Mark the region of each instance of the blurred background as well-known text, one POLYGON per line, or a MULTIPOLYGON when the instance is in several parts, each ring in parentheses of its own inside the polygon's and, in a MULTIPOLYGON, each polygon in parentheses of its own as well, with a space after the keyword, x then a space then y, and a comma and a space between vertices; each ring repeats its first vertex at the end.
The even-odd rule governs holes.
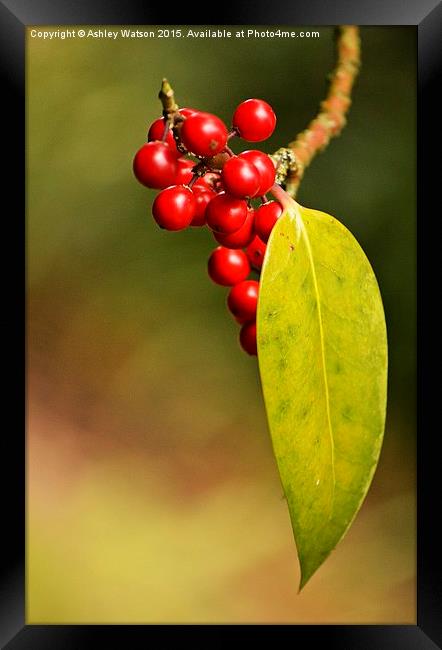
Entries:
POLYGON ((242 352, 237 341, 238 328, 225 309, 226 290, 209 281, 205 263, 214 243, 207 229, 173 233, 159 230, 149 213, 154 194, 134 181, 131 166, 134 153, 144 141, 150 122, 161 114, 157 95, 163 75, 173 83, 179 104, 213 112, 229 123, 235 106, 248 96, 269 100, 279 117, 275 134, 260 147, 269 154, 292 139, 314 115, 326 89, 326 76, 333 66, 333 28, 318 28, 320 39, 272 40, 122 40, 99 39, 27 40, 28 469, 27 498, 27 623, 201 623, 220 622, 285 623, 415 623, 415 158, 416 28, 362 28, 362 65, 346 130, 311 165, 300 188, 298 201, 338 217, 360 241, 377 274, 386 309, 390 362, 388 419, 383 452, 371 490, 351 530, 301 594, 297 594, 299 571, 290 523, 267 430, 256 361, 242 352))

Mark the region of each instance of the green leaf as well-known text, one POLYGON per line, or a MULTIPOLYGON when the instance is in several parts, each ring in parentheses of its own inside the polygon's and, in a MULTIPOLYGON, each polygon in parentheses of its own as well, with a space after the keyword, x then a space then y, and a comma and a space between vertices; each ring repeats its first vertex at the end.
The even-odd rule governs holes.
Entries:
POLYGON ((301 589, 346 533, 358 511, 367 492, 379 458, 385 422, 387 377, 387 345, 385 319, 380 293, 374 273, 364 253, 350 232, 334 218, 324 213, 302 207, 291 199, 280 188, 273 192, 283 204, 284 212, 274 228, 268 245, 261 276, 257 321, 259 367, 273 446, 290 513, 301 569, 301 589))

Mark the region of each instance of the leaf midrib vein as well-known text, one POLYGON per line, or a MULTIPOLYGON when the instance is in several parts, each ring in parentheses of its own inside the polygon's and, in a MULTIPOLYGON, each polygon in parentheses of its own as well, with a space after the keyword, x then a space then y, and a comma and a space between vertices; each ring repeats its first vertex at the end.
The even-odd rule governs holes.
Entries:
POLYGON ((324 331, 319 288, 313 256, 312 250, 308 233, 301 215, 298 211, 298 217, 301 228, 301 232, 305 242, 310 262, 317 303, 321 346, 321 351, 323 374, 326 399, 326 410, 331 446, 332 479, 333 483, 333 489, 331 507, 331 516, 333 513, 335 486, 335 476, 334 440, 333 429, 331 420, 330 405, 329 390, 325 356, 324 335, 324 331))

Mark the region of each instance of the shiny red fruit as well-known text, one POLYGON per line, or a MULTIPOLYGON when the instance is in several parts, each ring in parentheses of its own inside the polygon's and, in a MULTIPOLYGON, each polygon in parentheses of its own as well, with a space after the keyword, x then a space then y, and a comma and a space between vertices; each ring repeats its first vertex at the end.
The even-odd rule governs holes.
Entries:
POLYGON ((254 231, 254 210, 249 208, 247 217, 242 227, 238 230, 230 234, 214 233, 214 237, 219 243, 228 248, 239 249, 247 247, 253 240, 255 236, 254 231))
POLYGON ((190 108, 185 107, 180 109, 179 110, 178 112, 184 117, 190 117, 190 116, 198 113, 200 111, 190 108))
POLYGON ((256 322, 252 321, 244 324, 240 331, 240 343, 242 348, 250 355, 257 356, 257 349, 256 326, 256 322))
POLYGON ((216 195, 214 191, 198 187, 194 184, 192 188, 195 197, 196 205, 195 214, 190 225, 193 226, 202 226, 206 224, 206 216, 205 216, 207 207, 210 202, 216 195))
POLYGON ((153 215, 159 226, 167 230, 176 231, 186 228, 191 222, 195 214, 196 206, 196 201, 192 190, 187 187, 180 185, 174 185, 165 189, 158 194, 154 201, 152 209, 153 215))
MULTIPOLYGON (((162 141, 164 132, 165 125, 165 121, 164 117, 160 117, 152 123, 149 129, 148 134, 148 141, 162 141)), ((169 128, 166 138, 165 142, 170 146, 172 153, 177 157, 182 155, 177 149, 172 130, 169 128)))
POLYGON ((165 143, 154 141, 143 145, 135 155, 133 163, 133 170, 136 177, 139 182, 148 187, 156 189, 162 189, 174 183, 177 165, 176 158, 169 145, 165 143))
POLYGON ((239 158, 244 159, 253 164, 257 170, 259 175, 259 186, 255 196, 262 196, 271 189, 275 181, 276 170, 272 160, 267 154, 256 150, 249 150, 239 154, 239 158))
POLYGON ((181 139, 187 150, 197 156, 204 157, 212 156, 218 153, 226 147, 228 132, 224 123, 216 116, 208 113, 198 112, 186 118, 183 124, 180 134, 181 139))
POLYGON ((260 270, 262 266, 266 249, 266 246, 257 235, 246 249, 246 253, 252 266, 257 270, 260 270))
POLYGON ((178 185, 182 184, 185 185, 189 184, 193 176, 192 169, 195 167, 196 163, 189 159, 183 158, 179 158, 177 161, 176 174, 174 180, 174 184, 178 185))
POLYGON ((232 197, 224 192, 220 192, 210 202, 206 211, 206 217, 207 223, 211 229, 217 232, 228 234, 239 230, 246 220, 248 212, 246 201, 232 197))
POLYGON ((212 172, 208 172, 203 176, 196 181, 194 187, 201 187, 207 189, 212 190, 216 192, 221 191, 220 174, 212 172))
POLYGON ((232 156, 224 165, 222 170, 221 179, 226 191, 233 196, 240 198, 250 198, 255 196, 260 186, 260 175, 257 168, 249 161, 239 156, 232 156))
POLYGON ((255 232, 265 244, 268 240, 272 230, 282 212, 282 206, 276 201, 270 201, 261 205, 255 212, 255 232))
POLYGON ((233 286, 245 280, 250 272, 250 265, 246 254, 241 250, 234 250, 220 246, 210 254, 208 265, 208 273, 213 282, 222 286, 233 286))
POLYGON ((257 142, 267 139, 274 131, 276 124, 276 117, 272 108, 267 102, 257 99, 248 99, 240 104, 235 111, 233 118, 233 126, 238 132, 241 138, 253 142, 257 142))
POLYGON ((244 323, 253 320, 255 320, 257 307, 259 286, 259 282, 252 280, 245 280, 236 285, 230 290, 227 301, 229 309, 239 323, 244 323))

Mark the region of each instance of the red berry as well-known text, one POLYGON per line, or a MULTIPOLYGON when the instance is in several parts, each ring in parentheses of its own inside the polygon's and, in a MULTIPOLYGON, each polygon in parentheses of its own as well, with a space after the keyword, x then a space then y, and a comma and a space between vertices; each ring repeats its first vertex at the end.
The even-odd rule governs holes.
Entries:
POLYGON ((187 117, 186 118, 199 112, 200 111, 198 111, 194 109, 185 107, 186 108, 182 108, 178 111, 183 117, 187 117))
POLYGON ((257 355, 256 323, 257 322, 253 321, 244 324, 241 328, 240 333, 240 343, 243 349, 250 355, 257 355))
POLYGON ((250 272, 250 265, 246 254, 241 250, 234 250, 220 246, 211 253, 208 263, 208 272, 211 279, 216 283, 223 286, 233 286, 245 280, 250 272))
POLYGON ((153 215, 159 226, 167 230, 176 231, 186 228, 191 222, 195 214, 196 204, 195 198, 192 190, 187 187, 180 185, 174 185, 165 189, 158 194, 154 201, 152 209, 153 215))
POLYGON ((244 323, 255 319, 256 315, 259 286, 259 282, 252 280, 245 280, 234 286, 230 291, 228 297, 228 306, 235 318, 240 323, 244 323))
POLYGON ((138 181, 150 188, 161 189, 170 185, 174 182, 176 170, 176 157, 172 151, 168 144, 156 141, 145 144, 139 149, 134 158, 133 165, 133 171, 138 181))
POLYGON ((184 158, 179 158, 177 161, 177 165, 176 172, 174 180, 174 184, 179 185, 187 185, 191 180, 193 176, 192 170, 196 164, 194 161, 184 158))
POLYGON ((205 225, 206 221, 206 209, 209 202, 217 195, 214 191, 198 187, 194 184, 192 188, 195 198, 196 203, 195 214, 190 225, 193 226, 201 226, 205 225))
POLYGON ((238 156, 234 156, 227 161, 223 166, 221 178, 226 191, 237 198, 254 197, 260 186, 260 175, 256 167, 250 162, 238 156))
POLYGON ((212 190, 217 192, 221 189, 220 184, 220 175, 217 173, 209 172, 204 175, 197 180, 193 186, 194 188, 199 187, 212 190))
MULTIPOLYGON (((162 141, 165 125, 165 119, 162 117, 154 121, 151 125, 148 132, 148 141, 162 141)), ((178 157, 182 155, 177 149, 172 130, 169 128, 165 141, 170 147, 175 156, 178 157)))
POLYGON ((258 172, 260 181, 256 196, 261 196, 268 192, 275 182, 276 169, 270 157, 266 154, 256 150, 248 150, 240 154, 239 157, 246 160, 254 165, 258 172))
POLYGON ((255 231, 261 240, 266 243, 275 224, 282 212, 282 207, 277 201, 270 201, 261 205, 255 212, 255 231))
POLYGON ((248 214, 242 227, 238 230, 230 234, 214 233, 215 239, 221 244, 229 248, 236 249, 245 248, 250 244, 254 237, 254 213, 253 209, 248 209, 248 214))
POLYGON ((268 103, 262 100, 256 99, 248 99, 240 104, 235 111, 233 118, 233 126, 238 132, 243 139, 253 142, 257 142, 267 139, 274 131, 276 124, 276 117, 274 111, 268 103))
POLYGON ((258 236, 256 236, 250 245, 246 248, 246 253, 252 266, 257 270, 260 270, 262 266, 266 249, 266 246, 258 236))
POLYGON ((226 146, 228 133, 226 126, 217 116, 207 113, 199 112, 187 117, 183 124, 180 134, 183 143, 187 150, 197 156, 204 157, 212 156, 220 152, 226 146))
POLYGON ((206 217, 207 223, 212 230, 226 234, 234 232, 240 228, 244 223, 248 213, 246 201, 232 197, 224 192, 221 192, 210 201, 206 211, 206 217))

